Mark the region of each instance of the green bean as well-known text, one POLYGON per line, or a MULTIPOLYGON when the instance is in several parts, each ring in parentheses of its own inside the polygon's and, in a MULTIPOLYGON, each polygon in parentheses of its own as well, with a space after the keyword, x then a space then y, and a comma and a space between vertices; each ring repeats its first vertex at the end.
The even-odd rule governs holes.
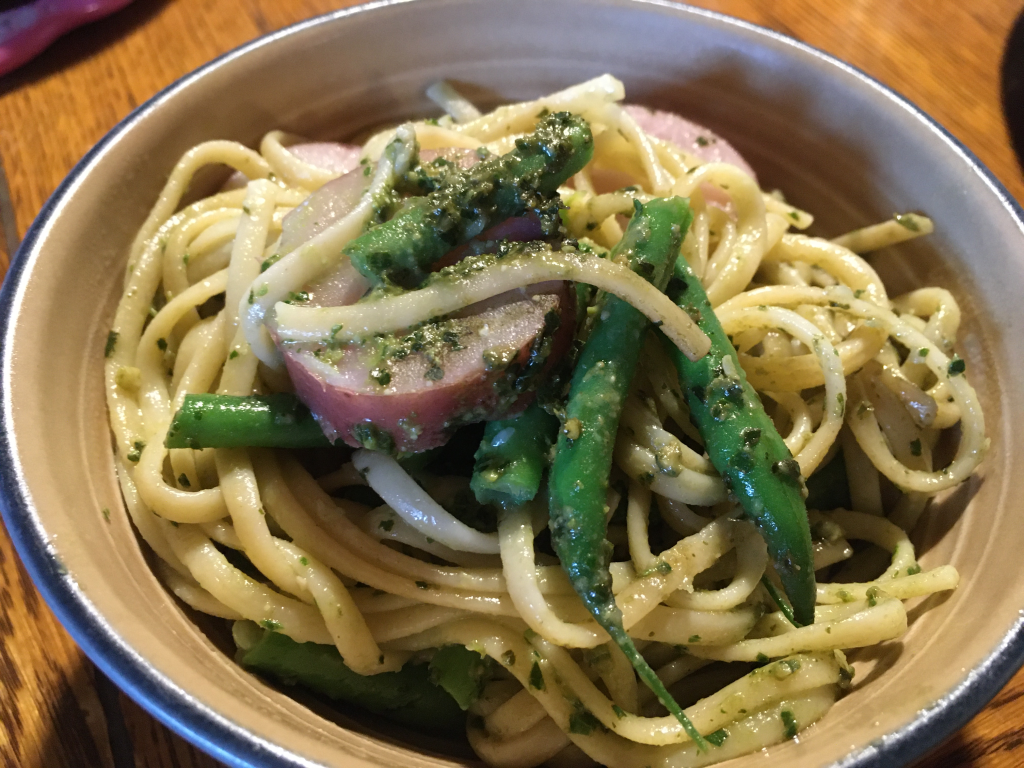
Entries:
POLYGON ((521 413, 511 418, 489 422, 476 452, 471 487, 479 502, 518 505, 531 501, 538 492, 544 471, 547 467, 550 448, 557 434, 558 420, 535 403, 521 413))
POLYGON ((434 654, 429 664, 430 680, 451 695, 462 710, 467 710, 479 697, 487 680, 491 677, 495 665, 493 660, 462 645, 452 644, 439 648, 434 654))
POLYGON ((795 617, 792 608, 785 598, 776 587, 767 574, 761 577, 761 583, 768 593, 770 598, 776 605, 790 623, 795 627, 800 626, 795 617))
POLYGON ((428 733, 457 737, 464 734, 465 715, 454 698, 431 681, 432 675, 427 664, 407 665, 398 671, 368 676, 359 675, 347 667, 334 646, 297 642, 282 634, 265 630, 260 638, 251 646, 239 652, 240 663, 245 667, 265 674, 287 685, 297 684, 335 700, 355 704, 388 719, 428 733))
POLYGON ((531 212, 538 214, 544 235, 554 235, 561 227, 556 189, 589 162, 593 151, 593 138, 588 124, 580 117, 561 112, 548 115, 540 120, 534 133, 517 141, 515 149, 504 155, 485 159, 465 171, 452 169, 446 173, 438 188, 426 196, 410 198, 393 218, 370 229, 343 248, 358 271, 375 285, 388 282, 407 288, 420 285, 426 279, 430 267, 454 247, 471 239, 493 224, 531 212))
POLYGON ((166 448, 272 447, 292 448, 327 447, 331 444, 307 408, 293 394, 281 393, 265 396, 234 396, 207 394, 187 395, 181 407, 174 416, 165 441, 166 448))
POLYGON ((668 286, 667 294, 693 318, 711 340, 711 351, 698 361, 691 361, 663 336, 662 341, 677 369, 693 422, 703 438, 709 458, 722 477, 728 490, 758 527, 767 544, 775 569, 792 604, 795 621, 805 625, 814 621, 815 587, 812 544, 799 466, 766 413, 756 393, 747 381, 734 349, 712 309, 702 286, 684 258, 680 257, 668 286))
MULTIPOLYGON (((636 369, 648 321, 639 311, 616 297, 608 296, 581 352, 570 387, 565 420, 558 439, 550 476, 550 526, 552 543, 573 586, 590 612, 625 653, 640 676, 703 750, 706 743, 639 652, 624 629, 622 615, 613 597, 609 567, 612 546, 606 539, 606 501, 611 464, 621 410, 636 369)), ((636 202, 636 212, 611 258, 627 259, 632 269, 663 291, 679 251, 682 238, 692 218, 687 202, 680 198, 650 201, 645 207, 636 202)))
POLYGON ((830 462, 820 468, 810 477, 806 479, 808 494, 805 504, 808 509, 822 510, 843 509, 852 509, 848 480, 843 452, 839 450, 830 462))

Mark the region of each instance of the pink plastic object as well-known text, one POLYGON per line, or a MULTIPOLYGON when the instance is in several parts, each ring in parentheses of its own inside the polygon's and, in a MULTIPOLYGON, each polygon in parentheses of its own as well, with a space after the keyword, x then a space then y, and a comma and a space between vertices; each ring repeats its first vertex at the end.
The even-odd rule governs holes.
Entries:
POLYGON ((0 75, 4 75, 30 60, 46 48, 57 38, 82 24, 102 18, 128 5, 132 0, 35 0, 9 10, 0 12, 0 75))

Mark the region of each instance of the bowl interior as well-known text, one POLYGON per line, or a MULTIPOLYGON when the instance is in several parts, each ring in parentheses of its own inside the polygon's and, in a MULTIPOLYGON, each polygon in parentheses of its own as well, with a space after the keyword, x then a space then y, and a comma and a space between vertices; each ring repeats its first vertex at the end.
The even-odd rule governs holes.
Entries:
MULTIPOLYGON (((725 135, 747 156, 765 187, 777 187, 817 216, 816 234, 831 235, 908 210, 921 210, 936 219, 936 234, 873 258, 894 294, 914 285, 942 285, 954 293, 965 313, 958 346, 985 407, 992 449, 978 476, 936 502, 915 536, 925 567, 951 561, 963 576, 958 592, 911 610, 912 626, 903 640, 858 656, 856 689, 799 740, 769 750, 783 764, 803 768, 837 763, 892 765, 932 745, 969 716, 1011 671, 1006 663, 985 671, 990 684, 964 688, 954 713, 934 707, 964 683, 1016 625, 1024 602, 1024 583, 1004 579, 1024 548, 1021 499, 1007 493, 1024 448, 1011 420, 1024 410, 1024 388, 1009 372, 1024 366, 1014 331, 1024 330, 1024 309, 1017 297, 1024 282, 1024 234, 1003 195, 945 135, 902 102, 847 68, 770 33, 681 6, 609 0, 529 0, 517 3, 423 0, 381 5, 304 24, 229 55, 172 87, 119 126, 69 178, 31 231, 6 288, 3 381, 8 471, 4 479, 6 520, 39 585, 78 640, 110 674, 161 718, 230 764, 412 766, 464 764, 469 758, 449 746, 340 714, 323 717, 243 671, 201 631, 153 577, 127 520, 114 475, 102 387, 102 348, 120 289, 128 245, 176 160, 188 147, 211 138, 235 139, 253 146, 272 127, 320 138, 345 138, 385 122, 435 112, 423 89, 440 77, 461 81, 482 104, 529 98, 608 71, 625 81, 629 101, 678 111, 725 135), (942 713, 906 738, 921 709, 942 713)), ((755 754, 730 765, 761 765, 764 757, 755 754)))

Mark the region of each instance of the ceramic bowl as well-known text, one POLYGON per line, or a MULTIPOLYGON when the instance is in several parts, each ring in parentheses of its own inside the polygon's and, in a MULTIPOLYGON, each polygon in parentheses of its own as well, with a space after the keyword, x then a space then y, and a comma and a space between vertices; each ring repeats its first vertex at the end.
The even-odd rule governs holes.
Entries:
POLYGON ((471 754, 347 713, 311 708, 236 667, 216 630, 206 631, 157 583, 122 508, 112 461, 101 380, 103 348, 117 298, 129 243, 179 155, 197 142, 220 137, 254 145, 267 129, 281 128, 319 138, 344 138, 400 117, 434 114, 423 89, 438 78, 455 79, 481 104, 530 98, 610 70, 625 81, 629 100, 680 112, 729 137, 757 170, 763 186, 783 188, 790 199, 817 214, 816 232, 833 234, 907 210, 925 211, 937 221, 936 234, 873 259, 894 293, 916 284, 939 284, 954 292, 965 312, 959 345, 985 408, 993 450, 975 479, 937 501, 915 536, 925 567, 951 561, 963 575, 959 590, 911 609, 912 626, 902 640, 859 655, 856 687, 817 725, 794 741, 736 761, 738 766, 897 766, 908 762, 958 729, 998 691, 1024 658, 1024 579, 1012 578, 1024 550, 1024 501, 1011 488, 1024 460, 1024 379, 1011 372, 1023 370, 1024 225, 1019 207, 971 153, 914 106, 859 71, 789 38, 722 16, 674 4, 637 0, 416 0, 374 4, 310 20, 243 46, 174 83, 119 124, 80 162, 44 207, 10 268, 0 302, 2 417, 0 471, 5 522, 33 578, 65 626, 99 667, 160 720, 230 766, 441 766, 472 762, 471 754))

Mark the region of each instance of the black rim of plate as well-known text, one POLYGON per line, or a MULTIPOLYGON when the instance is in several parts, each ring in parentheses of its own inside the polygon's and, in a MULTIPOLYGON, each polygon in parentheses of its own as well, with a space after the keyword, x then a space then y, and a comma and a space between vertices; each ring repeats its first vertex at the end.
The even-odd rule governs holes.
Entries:
MULTIPOLYGON (((12 417, 7 383, 11 372, 10 345, 27 267, 39 256, 35 246, 47 224, 84 175, 112 142, 152 110, 218 66, 286 36, 339 19, 420 0, 382 0, 305 20, 258 38, 220 56, 169 85, 120 121, 77 163, 40 210, 12 261, 0 293, 0 509, 12 540, 33 581, 61 622, 93 662, 125 692, 171 729, 226 764, 240 768, 257 765, 310 767, 315 764, 271 743, 194 700, 189 694, 152 668, 111 629, 60 564, 32 502, 10 432, 12 417)), ((889 768, 910 763, 962 727, 990 701, 1024 662, 1024 620, 1019 618, 991 653, 955 687, 907 725, 849 754, 827 768, 889 768)), ((699 18, 749 33, 830 66, 889 100, 942 140, 989 189, 1020 230, 1024 233, 1024 211, 990 170, 952 134, 907 99, 859 69, 813 47, 775 31, 722 14, 664 0, 597 0, 597 4, 651 9, 699 18)))

